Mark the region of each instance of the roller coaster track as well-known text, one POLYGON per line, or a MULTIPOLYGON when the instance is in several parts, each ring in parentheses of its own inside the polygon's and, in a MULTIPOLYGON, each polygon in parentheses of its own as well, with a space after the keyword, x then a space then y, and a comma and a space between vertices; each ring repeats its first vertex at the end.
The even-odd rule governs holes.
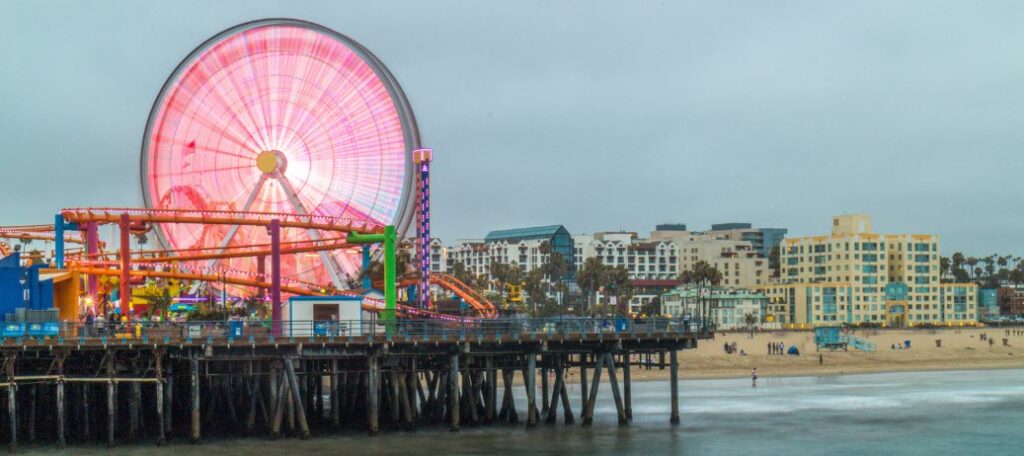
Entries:
POLYGON ((282 228, 295 228, 350 233, 379 234, 384 232, 384 225, 369 221, 318 215, 306 215, 283 213, 246 212, 234 211, 151 209, 127 208, 70 208, 61 210, 61 214, 66 221, 77 223, 94 222, 102 224, 119 223, 121 219, 121 214, 128 214, 129 222, 134 224, 165 223, 184 223, 252 226, 270 226, 271 220, 278 219, 282 228))
MULTIPOLYGON (((347 233, 379 234, 384 232, 384 225, 362 220, 305 214, 246 212, 237 211, 110 208, 71 208, 62 210, 61 214, 67 222, 109 224, 120 223, 122 214, 127 214, 129 223, 136 226, 158 223, 214 224, 240 226, 269 226, 272 220, 277 219, 281 227, 347 233)), ((263 276, 251 272, 184 266, 177 262, 269 255, 269 249, 254 250, 264 245, 241 246, 221 246, 213 249, 215 253, 204 253, 181 251, 162 251, 154 258, 133 258, 134 262, 156 267, 162 266, 173 270, 163 271, 142 269, 129 271, 129 275, 139 277, 169 278, 266 288, 271 286, 263 276)), ((479 314, 480 318, 495 318, 498 309, 475 290, 448 274, 435 274, 435 283, 459 296, 479 314)), ((71 268, 88 275, 121 275, 113 261, 79 260, 72 263, 71 268)), ((281 254, 330 250, 350 246, 339 239, 314 239, 301 246, 293 246, 282 250, 281 254)), ((406 306, 398 306, 398 311, 403 314, 455 321, 472 320, 406 306)), ((301 295, 321 295, 319 285, 290 280, 305 286, 281 286, 283 292, 301 295)), ((364 308, 373 311, 383 310, 384 303, 364 299, 364 308)), ((352 295, 351 291, 338 293, 352 295)), ((44 230, 42 224, 35 229, 44 230)))
MULTIPOLYGON (((461 298, 480 315, 481 318, 496 318, 498 315, 498 310, 496 306, 471 287, 454 277, 448 274, 436 272, 432 272, 430 276, 432 283, 452 292, 461 298)), ((417 278, 405 278, 397 286, 407 286, 420 283, 417 278)))
MULTIPOLYGON (((254 244, 243 246, 233 246, 223 250, 218 247, 183 250, 158 250, 142 252, 133 252, 132 263, 166 263, 198 261, 202 260, 270 256, 272 252, 270 248, 257 249, 258 247, 269 246, 269 244, 254 244), (232 250, 223 252, 199 253, 188 253, 192 252, 213 251, 232 250)), ((330 239, 326 241, 297 241, 282 243, 282 248, 280 252, 283 255, 341 249, 353 246, 341 239, 330 239)), ((80 259, 81 255, 66 255, 71 261, 86 262, 80 259)), ((115 252, 112 257, 119 257, 115 252)))
MULTIPOLYGON (((263 288, 269 288, 271 283, 262 281, 223 274, 217 275, 177 271, 131 270, 130 275, 134 277, 153 278, 161 278, 213 282, 221 282, 229 284, 263 288)), ((403 315, 430 318, 456 322, 473 321, 477 318, 453 316, 402 305, 397 305, 397 312, 403 315)), ((382 300, 364 297, 357 293, 346 291, 335 291, 340 295, 363 297, 362 308, 367 311, 374 312, 383 311, 386 303, 382 300)), ((110 268, 86 266, 74 266, 75 270, 83 274, 102 276, 120 276, 120 271, 115 268, 110 268)), ((324 296, 324 293, 311 289, 289 286, 281 286, 283 292, 306 296, 324 296)))
MULTIPOLYGON (((0 238, 8 239, 27 240, 55 241, 55 236, 52 225, 49 231, 37 230, 23 230, 10 227, 0 228, 0 238)), ((67 232, 63 235, 66 243, 84 244, 85 240, 81 236, 79 232, 67 232)))

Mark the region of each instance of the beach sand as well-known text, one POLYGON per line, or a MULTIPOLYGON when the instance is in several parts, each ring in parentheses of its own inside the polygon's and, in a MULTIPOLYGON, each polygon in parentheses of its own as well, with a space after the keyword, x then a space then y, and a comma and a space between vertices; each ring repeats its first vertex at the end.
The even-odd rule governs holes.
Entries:
MULTIPOLYGON (((760 377, 823 375, 905 371, 1024 368, 1024 335, 1005 335, 1005 328, 963 328, 959 329, 879 330, 858 330, 853 335, 876 343, 876 352, 863 352, 851 348, 847 351, 828 351, 816 352, 813 331, 784 331, 755 333, 752 339, 749 333, 735 332, 717 333, 714 340, 701 340, 696 350, 684 350, 679 354, 680 377, 686 379, 748 377, 755 366, 760 377), (768 355, 768 342, 784 342, 786 348, 796 346, 802 355, 768 355), (726 354, 723 347, 725 342, 734 343, 748 355, 726 354), (891 350, 892 345, 910 340, 911 349, 891 350), (993 340, 994 345, 980 339, 983 333, 993 340), (1008 339, 1009 346, 1002 346, 1003 337, 1008 339), (941 347, 936 346, 935 340, 941 340, 941 347)), ((669 369, 650 369, 634 366, 632 370, 633 381, 666 380, 669 376, 669 369)), ((572 368, 568 378, 578 378, 578 372, 572 368)))
POLYGON ((852 334, 876 343, 876 352, 867 352, 851 349, 847 351, 816 351, 813 331, 800 331, 755 333, 752 339, 748 333, 718 333, 714 340, 701 341, 696 350, 685 350, 680 355, 680 373, 683 378, 712 378, 749 376, 753 367, 757 367, 760 377, 845 374, 875 372, 967 369, 1024 368, 1024 335, 1005 335, 1005 329, 993 328, 966 328, 962 329, 880 330, 862 330, 852 334), (795 345, 802 355, 768 355, 768 342, 784 342, 786 349, 795 345), (726 354, 723 347, 725 342, 735 342, 738 350, 742 350, 748 355, 726 354), (891 345, 910 340, 910 349, 893 350, 891 345), (981 340, 981 334, 987 334, 994 344, 981 340), (1009 346, 1002 346, 1003 337, 1008 339, 1009 346), (941 347, 937 346, 935 340, 941 340, 941 347))

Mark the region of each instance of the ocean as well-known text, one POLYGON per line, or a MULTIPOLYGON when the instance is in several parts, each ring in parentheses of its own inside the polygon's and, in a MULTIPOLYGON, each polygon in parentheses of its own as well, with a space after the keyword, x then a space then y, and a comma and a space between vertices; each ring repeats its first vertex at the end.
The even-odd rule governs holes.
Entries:
MULTIPOLYGON (((541 425, 529 431, 523 426, 465 427, 457 434, 438 427, 410 432, 390 431, 371 438, 359 432, 315 438, 308 441, 249 439, 207 441, 197 446, 177 442, 159 449, 151 445, 123 446, 109 451, 101 447, 78 447, 67 450, 67 454, 134 454, 201 455, 276 454, 429 455, 582 455, 841 455, 1024 455, 1024 370, 995 370, 893 373, 813 377, 761 378, 754 389, 749 379, 681 381, 681 425, 669 425, 669 388, 667 382, 636 382, 633 388, 633 423, 624 427, 617 426, 614 404, 606 384, 602 388, 592 427, 541 425)), ((569 390, 578 417, 579 384, 569 390)), ((54 454, 54 448, 26 448, 26 453, 54 454)), ((519 397, 516 404, 524 408, 524 397, 519 397)))

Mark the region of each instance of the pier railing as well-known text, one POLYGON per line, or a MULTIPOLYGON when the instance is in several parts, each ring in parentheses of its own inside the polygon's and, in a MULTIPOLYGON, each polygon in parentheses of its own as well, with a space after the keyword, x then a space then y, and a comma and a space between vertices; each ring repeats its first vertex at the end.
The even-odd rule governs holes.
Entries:
POLYGON ((217 340, 264 342, 282 339, 307 338, 337 340, 413 339, 417 340, 483 338, 493 339, 538 338, 547 336, 624 337, 684 335, 700 337, 708 335, 707 326, 696 320, 660 318, 628 319, 620 318, 553 317, 549 318, 508 318, 459 322, 419 319, 398 320, 389 334, 387 325, 381 320, 327 320, 323 321, 297 320, 276 322, 256 320, 182 321, 153 321, 137 320, 126 322, 92 321, 17 323, 4 323, 0 335, 5 342, 20 343, 27 339, 91 342, 129 341, 154 342, 217 340))

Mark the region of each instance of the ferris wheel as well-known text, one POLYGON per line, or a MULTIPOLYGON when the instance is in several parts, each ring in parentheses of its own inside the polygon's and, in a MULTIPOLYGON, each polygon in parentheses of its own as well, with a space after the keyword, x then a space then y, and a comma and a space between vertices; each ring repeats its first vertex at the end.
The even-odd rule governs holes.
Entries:
MULTIPOLYGON (((396 225, 400 236, 414 222, 412 150, 420 145, 413 113, 394 77, 373 54, 350 38, 316 24, 286 18, 247 22, 223 31, 200 45, 180 63, 164 84, 150 112, 142 146, 141 175, 144 203, 152 209, 222 210, 327 215, 396 225)), ((263 227, 165 224, 154 226, 157 239, 167 249, 219 249, 270 242, 263 227)), ((338 250, 282 257, 282 277, 347 288, 347 279, 359 273, 360 262, 355 251, 338 250)), ((204 261, 202 265, 255 273, 259 268, 254 257, 204 261)), ((283 230, 281 242, 318 241, 332 236, 315 230, 283 230)))

